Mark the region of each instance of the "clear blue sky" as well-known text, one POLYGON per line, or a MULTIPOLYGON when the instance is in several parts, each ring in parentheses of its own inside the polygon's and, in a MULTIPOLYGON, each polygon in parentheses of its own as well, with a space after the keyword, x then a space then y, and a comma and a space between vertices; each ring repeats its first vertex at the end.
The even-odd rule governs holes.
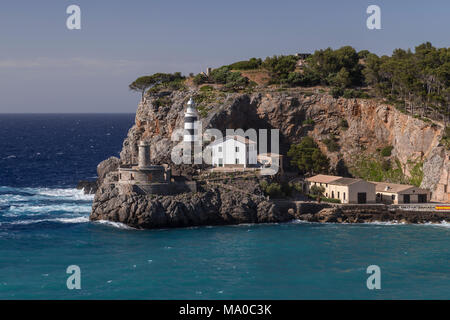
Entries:
POLYGON ((256 56, 264 58, 269 55, 308 52, 327 47, 337 48, 344 45, 352 45, 358 50, 367 49, 378 54, 390 54, 394 48, 411 48, 427 40, 439 47, 448 47, 450 42, 450 1, 446 0, 371 0, 313 0, 278 1, 254 0, 193 0, 189 1, 161 0, 130 1, 108 0, 47 0, 37 1, 11 0, 2 2, 0 13, 0 112, 135 112, 139 95, 128 91, 128 84, 138 76, 158 72, 200 72, 208 66, 215 67, 256 56), (380 5, 382 12, 382 30, 371 31, 366 28, 366 7, 371 4, 380 5), (66 7, 71 4, 80 5, 82 12, 82 29, 69 31, 66 27, 66 7))

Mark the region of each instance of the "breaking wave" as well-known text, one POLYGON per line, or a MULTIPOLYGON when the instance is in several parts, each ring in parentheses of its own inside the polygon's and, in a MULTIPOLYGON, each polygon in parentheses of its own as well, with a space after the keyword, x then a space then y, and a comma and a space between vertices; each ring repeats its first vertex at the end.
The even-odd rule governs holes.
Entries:
POLYGON ((89 222, 89 214, 91 210, 93 195, 85 195, 82 190, 57 188, 17 188, 4 186, 0 186, 0 228, 5 228, 10 229, 15 227, 22 228, 39 224, 70 224, 85 223, 89 222))
POLYGON ((129 226, 125 224, 119 222, 115 222, 106 220, 99 220, 94 223, 96 223, 109 226, 120 229, 123 229, 136 230, 136 229, 129 226))

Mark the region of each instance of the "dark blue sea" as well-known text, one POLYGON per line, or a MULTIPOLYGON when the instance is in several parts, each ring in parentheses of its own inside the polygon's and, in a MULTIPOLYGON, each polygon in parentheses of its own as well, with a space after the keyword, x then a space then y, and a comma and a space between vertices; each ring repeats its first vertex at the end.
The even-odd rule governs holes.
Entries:
POLYGON ((74 188, 79 180, 96 178, 96 164, 110 156, 118 156, 123 140, 135 120, 132 114, 78 115, 0 115, 0 299, 450 299, 450 229, 448 224, 434 225, 366 224, 349 225, 335 224, 313 224, 296 221, 283 224, 254 225, 137 231, 117 223, 92 222, 88 220, 93 198, 74 188), (365 270, 371 265, 378 265, 381 271, 381 290, 369 290, 365 282, 369 276, 365 270), (69 265, 78 265, 81 271, 81 289, 68 290, 66 283, 69 274, 65 272, 69 265))

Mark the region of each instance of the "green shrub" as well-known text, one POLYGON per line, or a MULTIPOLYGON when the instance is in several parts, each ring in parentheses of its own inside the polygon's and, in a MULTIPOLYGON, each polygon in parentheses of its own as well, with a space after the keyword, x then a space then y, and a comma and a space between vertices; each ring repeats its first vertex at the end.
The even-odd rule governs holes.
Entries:
POLYGON ((204 85, 206 86, 202 86, 200 89, 201 92, 209 92, 214 90, 214 88, 213 87, 209 85, 204 85))
POLYGON ((341 203, 341 200, 340 199, 336 199, 332 198, 321 197, 321 201, 325 202, 334 203, 341 203))
POLYGON ((263 67, 268 70, 271 76, 271 82, 280 84, 284 81, 286 81, 290 73, 295 71, 296 66, 297 62, 297 58, 293 55, 285 56, 280 55, 280 56, 267 57, 262 64, 262 68, 263 67))
POLYGON ((301 123, 304 125, 313 125, 311 126, 315 125, 315 121, 313 119, 309 118, 307 119, 306 119, 301 123))
POLYGON ((282 197, 286 196, 282 189, 282 186, 278 183, 270 183, 270 184, 266 181, 265 180, 261 182, 260 185, 265 194, 275 198, 282 197))
POLYGON ((392 153, 392 151, 394 147, 392 146, 388 146, 384 147, 381 151, 381 155, 384 157, 390 157, 392 153))
POLYGON ((344 90, 341 88, 337 87, 333 87, 330 91, 330 94, 334 97, 332 98, 337 98, 341 97, 344 93, 344 90))
POLYGON ((450 150, 450 127, 448 126, 445 127, 444 133, 441 140, 441 144, 447 149, 445 150, 450 150))
POLYGON ((410 174, 409 183, 419 188, 421 184, 424 176, 423 169, 423 162, 419 161, 415 162, 410 160, 408 160, 407 164, 409 168, 410 174))
POLYGON ((325 191, 325 188, 322 186, 314 185, 310 187, 310 194, 314 197, 320 196, 322 197, 325 191))
POLYGON ((301 174, 310 173, 315 174, 328 172, 329 168, 329 160, 321 151, 315 142, 311 137, 307 136, 303 137, 299 144, 294 144, 290 146, 288 153, 288 157, 291 158, 291 165, 296 166, 301 174))
POLYGON ((154 105, 158 108, 162 106, 170 106, 171 104, 171 99, 168 97, 161 97, 159 98, 158 98, 153 101, 153 105, 154 105))
POLYGON ((370 98, 370 96, 364 92, 360 90, 350 89, 345 89, 342 95, 343 97, 348 99, 355 98, 370 98))
POLYGON ((345 130, 349 128, 349 125, 347 120, 345 119, 341 119, 340 126, 341 128, 345 130))
POLYGON ((230 68, 234 70, 248 70, 257 69, 261 67, 262 61, 260 58, 251 58, 251 59, 244 61, 240 61, 229 65, 230 68))
POLYGON ((388 181, 394 183, 409 183, 408 179, 405 175, 401 163, 397 158, 394 162, 387 162, 379 155, 373 155, 375 156, 360 155, 356 156, 349 166, 349 170, 352 175, 356 177, 361 178, 368 181, 388 181))
POLYGON ((193 80, 194 84, 199 85, 205 83, 209 82, 208 81, 208 77, 204 74, 202 73, 200 73, 196 75, 193 80))
POLYGON ((329 138, 324 139, 323 142, 326 146, 328 150, 328 151, 332 152, 336 152, 340 150, 340 147, 338 143, 337 144, 337 139, 334 135, 330 134, 329 137, 329 138))
POLYGON ((304 186, 300 183, 293 183, 292 186, 293 189, 300 193, 303 193, 304 192, 303 187, 304 186))

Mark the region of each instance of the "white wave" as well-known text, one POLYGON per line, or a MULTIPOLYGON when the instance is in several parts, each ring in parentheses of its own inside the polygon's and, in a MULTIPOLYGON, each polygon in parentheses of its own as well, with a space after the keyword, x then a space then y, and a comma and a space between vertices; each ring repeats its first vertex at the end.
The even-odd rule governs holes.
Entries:
POLYGON ((12 197, 17 197, 18 201, 23 201, 30 200, 30 198, 39 199, 50 199, 73 200, 82 200, 91 201, 95 198, 93 194, 84 194, 85 191, 74 188, 31 188, 27 187, 23 188, 16 188, 12 187, 0 186, 0 191, 6 193, 0 196, 4 199, 8 199, 12 197), (30 195, 22 195, 19 193, 25 193, 30 195))
POLYGON ((64 204, 56 204, 54 205, 20 205, 18 206, 14 205, 10 206, 9 211, 5 215, 13 216, 20 214, 26 214, 31 215, 36 214, 49 213, 58 211, 74 213, 90 213, 91 209, 91 205, 64 204))
POLYGON ((393 225, 407 225, 407 223, 405 222, 399 222, 396 220, 392 220, 394 221, 382 221, 364 222, 363 224, 380 225, 392 226, 393 225))
POLYGON ((127 225, 123 223, 111 221, 105 220, 99 220, 94 222, 97 223, 109 226, 116 228, 123 229, 136 230, 138 230, 134 228, 127 225))
POLYGON ((439 223, 436 223, 428 222, 423 225, 431 226, 435 226, 439 227, 450 228, 450 222, 444 221, 443 221, 439 223))
POLYGON ((90 194, 89 195, 85 194, 83 190, 75 189, 76 188, 70 189, 57 189, 43 188, 39 188, 35 190, 37 194, 49 197, 55 197, 60 199, 75 200, 92 200, 94 199, 94 195, 90 194))
MULTIPOLYGON (((394 226, 415 225, 419 225, 436 226, 441 227, 450 228, 450 223, 446 221, 445 221, 438 223, 429 222, 425 223, 413 224, 409 224, 405 222, 400 222, 396 220, 392 220, 394 221, 375 221, 371 222, 355 223, 338 223, 334 222, 330 223, 328 222, 322 224, 336 224, 357 225, 369 225, 390 226, 394 226)), ((301 220, 295 219, 288 223, 297 224, 318 224, 318 222, 312 222, 301 220)))
POLYGON ((69 218, 62 218, 46 219, 30 220, 26 220, 10 222, 10 224, 15 225, 26 225, 44 222, 49 222, 70 223, 84 223, 89 222, 89 218, 85 216, 81 217, 69 218))
POLYGON ((310 222, 305 220, 295 219, 289 222, 286 223, 295 224, 312 224, 315 222, 310 222))

